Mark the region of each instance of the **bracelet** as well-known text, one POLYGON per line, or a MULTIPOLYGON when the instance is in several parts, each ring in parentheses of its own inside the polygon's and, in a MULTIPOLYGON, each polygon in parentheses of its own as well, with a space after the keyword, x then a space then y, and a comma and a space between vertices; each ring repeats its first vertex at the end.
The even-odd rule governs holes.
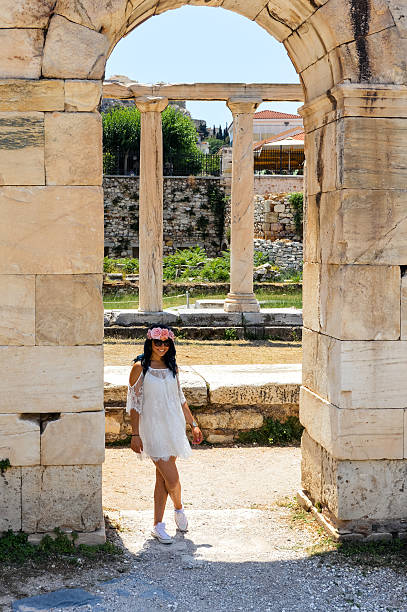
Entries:
POLYGON ((193 421, 191 427, 196 428, 194 427, 199 427, 198 423, 194 420, 193 421))
POLYGON ((131 437, 139 437, 139 434, 131 434, 131 437))

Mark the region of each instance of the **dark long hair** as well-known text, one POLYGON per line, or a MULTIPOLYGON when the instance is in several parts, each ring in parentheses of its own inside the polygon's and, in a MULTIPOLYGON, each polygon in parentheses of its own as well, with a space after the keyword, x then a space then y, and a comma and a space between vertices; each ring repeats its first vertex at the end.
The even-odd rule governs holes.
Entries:
MULTIPOLYGON (((138 356, 134 359, 134 363, 141 362, 143 370, 143 374, 146 374, 150 366, 152 354, 152 339, 146 338, 144 345, 144 353, 138 356)), ((176 362, 176 351, 174 343, 169 337, 170 345, 168 350, 164 356, 163 355, 163 360, 166 365, 172 372, 175 378, 178 368, 176 362)), ((170 326, 160 325, 161 329, 166 329, 171 331, 170 326)), ((158 326, 157 324, 149 326, 149 331, 158 326)))

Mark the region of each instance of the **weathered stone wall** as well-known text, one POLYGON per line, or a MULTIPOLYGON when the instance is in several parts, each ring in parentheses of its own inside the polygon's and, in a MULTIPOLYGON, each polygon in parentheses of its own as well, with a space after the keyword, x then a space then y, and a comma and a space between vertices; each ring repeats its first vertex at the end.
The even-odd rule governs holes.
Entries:
POLYGON ((281 175, 255 175, 254 180, 254 191, 256 195, 260 195, 285 193, 300 192, 304 191, 304 176, 295 176, 289 175, 285 176, 281 175))
MULTIPOLYGON (((228 188, 221 179, 208 177, 165 177, 164 182, 164 254, 170 254, 181 248, 193 247, 198 245, 205 249, 209 256, 217 256, 226 246, 222 222, 214 207, 211 192, 216 191, 220 198, 228 194, 228 188)), ((105 254, 116 257, 138 257, 139 241, 138 237, 139 221, 139 177, 105 176, 103 181, 104 193, 105 235, 105 254)))
POLYGON ((254 209, 255 211, 255 238, 264 238, 270 240, 287 239, 297 241, 301 241, 302 239, 296 227, 294 220, 294 207, 290 202, 288 193, 269 193, 264 195, 255 195, 254 209))
POLYGON ((269 262, 277 265, 282 270, 302 270, 303 264, 303 247, 302 243, 282 240, 271 241, 262 239, 255 239, 254 244, 255 252, 260 252, 267 256, 269 262))

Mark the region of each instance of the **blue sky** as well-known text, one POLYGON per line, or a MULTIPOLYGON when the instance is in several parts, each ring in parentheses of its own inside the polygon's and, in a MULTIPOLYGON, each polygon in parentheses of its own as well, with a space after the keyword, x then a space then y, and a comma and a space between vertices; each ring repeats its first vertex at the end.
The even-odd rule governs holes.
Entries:
MULTIPOLYGON (((122 74, 143 83, 168 82, 249 82, 298 83, 299 79, 283 46, 255 23, 235 13, 219 8, 186 6, 151 18, 139 26, 117 44, 107 63, 105 75, 122 74)), ((190 102, 186 105, 194 118, 206 119, 208 126, 223 124, 231 122, 231 114, 224 102, 190 102)), ((284 112, 295 113, 300 103, 263 103, 259 109, 271 108, 284 112)))

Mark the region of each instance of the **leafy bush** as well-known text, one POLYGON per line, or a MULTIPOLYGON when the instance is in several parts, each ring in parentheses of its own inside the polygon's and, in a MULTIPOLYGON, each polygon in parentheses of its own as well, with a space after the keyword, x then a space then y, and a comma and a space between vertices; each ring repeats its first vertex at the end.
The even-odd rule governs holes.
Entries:
POLYGON ((299 192, 294 193, 290 194, 289 199, 290 204, 294 207, 294 222, 297 232, 302 238, 303 234, 303 193, 299 192))
POLYGON ((116 271, 117 270, 116 265, 116 260, 111 259, 108 257, 104 257, 103 269, 104 273, 112 273, 116 271))
POLYGON ((263 265, 263 264, 268 263, 268 259, 267 255, 262 252, 256 251, 254 253, 254 265, 255 267, 263 265))
POLYGON ((271 418, 267 418, 263 426, 258 429, 240 433, 239 438, 240 442, 251 443, 255 442, 264 445, 286 445, 288 444, 299 443, 304 428, 297 417, 289 416, 284 423, 271 418))

